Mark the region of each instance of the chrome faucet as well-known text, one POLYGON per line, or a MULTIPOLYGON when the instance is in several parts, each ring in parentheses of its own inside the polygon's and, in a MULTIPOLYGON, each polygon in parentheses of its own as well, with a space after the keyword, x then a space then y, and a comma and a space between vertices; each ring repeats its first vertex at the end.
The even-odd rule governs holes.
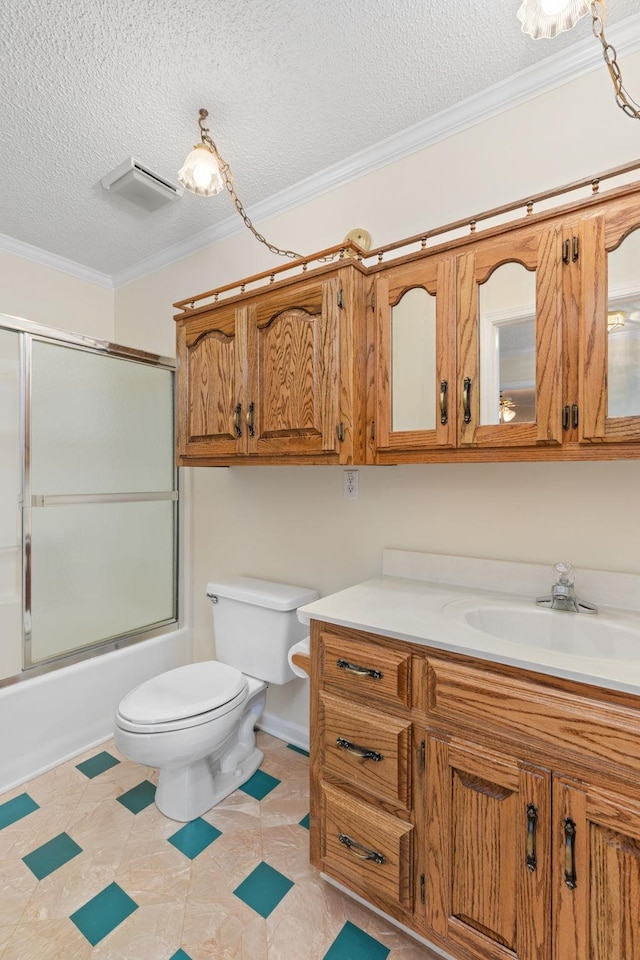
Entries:
POLYGON ((567 562, 559 562, 554 565, 553 570, 556 575, 556 579, 552 586, 550 596, 536 598, 536 604, 544 607, 578 613, 586 613, 590 614, 597 613, 597 606, 576 597, 574 589, 573 566, 567 562))

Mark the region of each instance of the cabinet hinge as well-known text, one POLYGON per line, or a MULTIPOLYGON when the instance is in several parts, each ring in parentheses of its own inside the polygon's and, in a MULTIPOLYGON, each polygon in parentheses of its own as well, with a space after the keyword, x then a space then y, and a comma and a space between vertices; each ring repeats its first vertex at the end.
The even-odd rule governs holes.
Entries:
POLYGON ((425 875, 421 873, 420 880, 420 900, 422 904, 425 904, 425 875))
POLYGON ((371 426, 370 437, 373 442, 375 439, 375 420, 371 420, 371 426))
POLYGON ((345 427, 344 422, 340 422, 337 426, 337 437, 339 442, 344 442, 345 436, 345 427))
POLYGON ((337 296, 337 304, 338 308, 343 309, 344 307, 344 292, 342 288, 338 291, 337 296))
POLYGON ((421 743, 420 757, 420 761, 421 769, 424 770, 425 768, 425 756, 426 744, 424 740, 421 743))

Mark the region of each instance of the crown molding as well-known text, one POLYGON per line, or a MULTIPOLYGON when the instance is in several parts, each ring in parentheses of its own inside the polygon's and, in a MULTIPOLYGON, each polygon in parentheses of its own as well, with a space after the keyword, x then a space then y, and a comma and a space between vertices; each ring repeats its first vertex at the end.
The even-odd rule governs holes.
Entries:
POLYGON ((114 289, 114 282, 112 277, 105 273, 88 267, 70 259, 54 254, 43 249, 0 233, 0 253, 8 253, 68 275, 72 277, 110 290, 114 289))
MULTIPOLYGON (((260 222, 282 214, 337 188, 496 116, 604 66, 600 44, 590 36, 465 100, 295 184, 250 207, 249 214, 253 222, 260 222)), ((0 251, 10 252, 104 287, 117 288, 187 257, 209 246, 241 233, 246 228, 236 215, 168 247, 110 277, 74 262, 4 236, 0 235, 0 251)), ((640 13, 607 27, 607 38, 621 57, 640 51, 640 13)))
MULTIPOLYGON (((388 138, 252 206, 249 214, 254 222, 260 222, 284 213, 327 192, 474 126, 593 71, 603 65, 601 46, 590 36, 585 39, 455 105, 388 138)), ((114 275, 114 286, 118 287, 193 254, 201 249, 240 233, 244 228, 240 218, 233 217, 198 233, 114 275)), ((640 14, 636 14, 607 29, 608 38, 620 56, 640 51, 640 14)))

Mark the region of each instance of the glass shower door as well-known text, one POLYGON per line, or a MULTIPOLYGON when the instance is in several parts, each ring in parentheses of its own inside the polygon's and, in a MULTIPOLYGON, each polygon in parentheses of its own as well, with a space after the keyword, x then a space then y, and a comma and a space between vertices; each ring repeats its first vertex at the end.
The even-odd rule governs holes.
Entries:
POLYGON ((25 643, 27 666, 69 655, 74 651, 164 625, 178 618, 175 586, 177 489, 173 455, 173 374, 170 369, 112 355, 33 338, 31 356, 31 397, 29 446, 27 555, 30 589, 26 604, 25 643))
POLYGON ((0 679, 16 675, 22 668, 22 542, 21 519, 21 468, 22 454, 20 404, 20 338, 16 332, 0 329, 0 679))

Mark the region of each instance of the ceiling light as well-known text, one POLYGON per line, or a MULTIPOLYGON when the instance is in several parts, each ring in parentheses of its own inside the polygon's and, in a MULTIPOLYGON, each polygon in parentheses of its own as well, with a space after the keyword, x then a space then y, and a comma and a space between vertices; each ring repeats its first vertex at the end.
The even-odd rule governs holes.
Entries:
POLYGON ((246 225, 258 241, 264 244, 272 253, 292 259, 303 259, 302 255, 290 250, 281 249, 268 242, 265 237, 256 230, 235 190, 229 165, 223 160, 204 122, 208 116, 208 111, 202 107, 199 112, 199 123, 201 140, 188 155, 178 175, 179 182, 188 190, 201 196, 213 196, 226 187, 238 212, 246 225))
POLYGON ((499 422, 510 422, 516 417, 515 404, 511 397, 503 397, 502 392, 500 392, 499 407, 499 422))
POLYGON ((571 29, 587 12, 591 12, 593 35, 601 42, 603 57, 614 87, 616 103, 626 115, 640 120, 640 104, 636 103, 626 90, 624 86, 615 48, 606 40, 604 29, 605 11, 605 0, 524 0, 517 13, 523 31, 535 39, 555 37, 559 33, 571 29))
POLYGON ((627 313, 623 311, 615 311, 613 312, 609 312, 607 318, 607 328, 609 334, 625 326, 625 322, 627 318, 627 313))

